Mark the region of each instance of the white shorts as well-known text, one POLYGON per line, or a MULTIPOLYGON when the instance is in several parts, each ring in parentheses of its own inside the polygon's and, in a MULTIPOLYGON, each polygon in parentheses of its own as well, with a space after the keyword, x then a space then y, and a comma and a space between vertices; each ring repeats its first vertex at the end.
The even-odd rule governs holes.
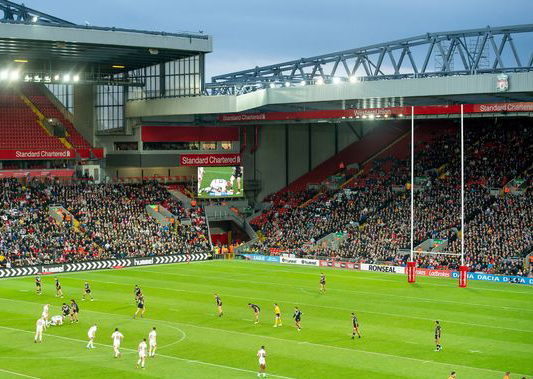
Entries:
POLYGON ((88 332, 88 338, 90 339, 94 339, 95 335, 93 334, 89 334, 88 332))
POLYGON ((155 347, 157 345, 156 341, 150 341, 149 344, 150 347, 155 347))
POLYGON ((40 327, 36 329, 36 333, 42 333, 43 332, 43 328, 41 327, 40 327))
POLYGON ((265 365, 266 364, 266 360, 264 358, 260 358, 259 360, 259 364, 261 365, 265 365))
POLYGON ((146 356, 146 354, 144 353, 139 353, 139 358, 145 358, 146 356))
POLYGON ((119 347, 120 349, 120 344, 113 344, 113 347, 118 349, 119 347))
POLYGON ((43 312, 42 315, 43 318, 46 319, 48 318, 48 313, 43 312))

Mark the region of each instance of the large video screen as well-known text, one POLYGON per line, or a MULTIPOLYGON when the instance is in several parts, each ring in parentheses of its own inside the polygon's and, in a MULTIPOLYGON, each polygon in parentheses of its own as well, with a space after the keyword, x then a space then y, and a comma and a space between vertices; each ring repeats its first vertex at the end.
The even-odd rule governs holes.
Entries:
POLYGON ((198 167, 198 197, 201 198, 239 197, 244 197, 244 187, 243 166, 233 166, 231 167, 198 167))

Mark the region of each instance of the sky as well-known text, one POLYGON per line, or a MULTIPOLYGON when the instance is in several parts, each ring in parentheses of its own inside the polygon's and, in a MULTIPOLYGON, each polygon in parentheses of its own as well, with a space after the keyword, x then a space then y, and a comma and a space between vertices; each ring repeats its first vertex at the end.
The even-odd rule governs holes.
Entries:
POLYGON ((532 23, 533 0, 373 0, 369 1, 351 0, 271 0, 267 1, 241 0, 153 0, 149 1, 131 0, 24 0, 25 6, 80 24, 88 22, 92 25, 172 32, 187 31, 196 32, 201 31, 213 37, 213 52, 206 56, 206 73, 208 77, 254 67, 353 48, 433 32, 475 28, 532 23))

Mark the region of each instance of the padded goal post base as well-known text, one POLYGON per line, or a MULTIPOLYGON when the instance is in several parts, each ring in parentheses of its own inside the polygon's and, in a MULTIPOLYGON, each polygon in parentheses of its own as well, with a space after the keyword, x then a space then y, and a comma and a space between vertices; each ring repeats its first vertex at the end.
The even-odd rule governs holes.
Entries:
POLYGON ((410 261, 408 262, 407 263, 407 269, 408 279, 408 283, 415 283, 416 275, 416 262, 412 262, 410 261))
POLYGON ((468 287, 467 286, 468 276, 468 266, 460 266, 459 269, 459 287, 464 288, 468 287))

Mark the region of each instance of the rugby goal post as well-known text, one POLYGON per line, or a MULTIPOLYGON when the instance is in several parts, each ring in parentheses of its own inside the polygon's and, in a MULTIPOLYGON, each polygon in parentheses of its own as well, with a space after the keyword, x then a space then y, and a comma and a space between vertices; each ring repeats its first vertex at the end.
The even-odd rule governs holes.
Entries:
POLYGON ((411 180, 410 184, 411 216, 410 241, 410 259, 407 263, 407 269, 408 283, 416 283, 416 263, 415 254, 445 255, 452 256, 460 256, 459 277, 459 287, 464 288, 467 286, 468 274, 468 267, 464 262, 464 218, 464 107, 461 103, 460 124, 461 164, 461 231, 460 242, 461 244, 460 253, 454 253, 422 251, 422 249, 414 250, 414 187, 415 183, 414 162, 415 155, 414 140, 414 106, 411 106, 411 180))

